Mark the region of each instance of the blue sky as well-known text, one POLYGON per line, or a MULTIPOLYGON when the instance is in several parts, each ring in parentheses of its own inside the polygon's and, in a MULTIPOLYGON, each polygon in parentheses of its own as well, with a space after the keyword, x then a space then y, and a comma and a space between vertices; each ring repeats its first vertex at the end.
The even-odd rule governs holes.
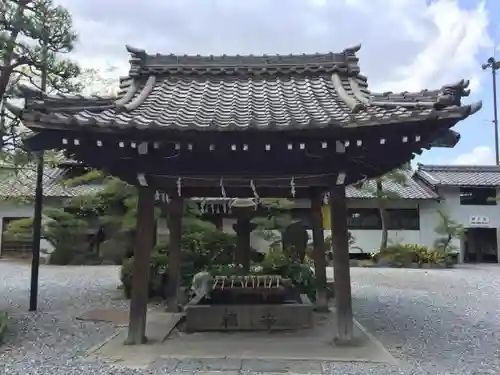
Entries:
MULTIPOLYGON (((481 63, 485 61, 496 52, 494 47, 495 41, 500 47, 500 28, 498 22, 500 19, 500 1, 490 1, 486 3, 489 19, 488 32, 493 42, 493 46, 481 48, 477 56, 478 64, 477 69, 480 75, 479 88, 478 86, 466 101, 483 100, 483 107, 481 111, 475 115, 458 124, 454 129, 460 133, 462 137, 458 145, 453 149, 433 149, 423 154, 417 161, 426 164, 434 164, 447 163, 464 154, 467 154, 476 148, 488 147, 491 151, 484 157, 491 158, 490 162, 494 164, 494 143, 493 108, 492 89, 491 70, 482 71, 481 63)), ((471 8, 477 6, 478 1, 474 0, 464 0, 460 2, 460 6, 466 8, 471 8)), ((500 51, 497 47, 496 56, 500 61, 500 51)), ((498 77, 498 88, 500 88, 500 71, 498 77)))
POLYGON ((483 110, 455 127, 463 137, 456 149, 432 149, 416 160, 423 163, 439 163, 484 164, 494 162, 494 140, 491 98, 491 75, 481 70, 481 65, 493 52, 494 40, 500 41, 500 29, 497 25, 500 14, 500 0, 254 0, 250 1, 232 0, 143 0, 138 8, 136 0, 55 0, 70 10, 80 39, 74 55, 82 65, 104 70, 111 65, 119 69, 113 74, 126 75, 128 66, 128 56, 123 45, 128 44, 145 49, 150 53, 201 54, 279 54, 340 51, 347 47, 363 43, 359 55, 362 72, 369 77, 370 89, 377 91, 417 91, 425 88, 433 90, 462 79, 471 79, 472 95, 464 101, 483 100, 483 110))

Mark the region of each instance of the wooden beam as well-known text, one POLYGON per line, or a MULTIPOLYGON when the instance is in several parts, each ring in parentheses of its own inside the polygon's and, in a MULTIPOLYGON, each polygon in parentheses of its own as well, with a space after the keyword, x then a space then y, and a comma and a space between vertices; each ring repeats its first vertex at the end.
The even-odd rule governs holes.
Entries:
POLYGON ((337 328, 337 334, 336 341, 341 344, 347 344, 353 341, 353 319, 352 304, 349 256, 348 234, 347 223, 347 210, 345 192, 345 185, 336 185, 329 189, 330 196, 329 201, 331 217, 331 226, 333 253, 334 281, 335 298, 336 302, 337 328))
POLYGON ((323 199, 322 189, 311 189, 311 216, 313 245, 313 255, 315 274, 317 284, 316 299, 316 311, 323 312, 329 312, 327 293, 326 260, 323 223, 322 209, 323 199))
POLYGON ((147 339, 145 335, 148 299, 149 295, 150 263, 151 253, 154 246, 153 238, 155 229, 154 210, 155 199, 154 190, 146 187, 140 187, 138 190, 137 217, 135 244, 133 266, 132 289, 131 295, 129 319, 128 336, 125 344, 132 345, 136 345, 146 343, 147 339))
POLYGON ((168 277, 167 280, 167 312, 179 312, 179 299, 180 279, 181 275, 180 270, 182 262, 182 224, 184 209, 184 198, 173 195, 169 203, 168 215, 169 241, 168 265, 167 270, 168 277))

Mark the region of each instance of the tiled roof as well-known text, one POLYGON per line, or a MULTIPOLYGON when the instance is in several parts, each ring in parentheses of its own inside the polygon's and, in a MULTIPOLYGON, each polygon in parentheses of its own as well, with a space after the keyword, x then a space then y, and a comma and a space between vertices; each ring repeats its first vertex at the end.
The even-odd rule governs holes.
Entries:
POLYGON ((416 176, 432 186, 500 186, 500 166, 459 166, 437 165, 425 165, 419 164, 416 174, 416 176))
MULTIPOLYGON (((31 167, 28 166, 20 168, 0 168, 0 197, 7 198, 25 198, 34 197, 36 184, 36 167, 31 167)), ((66 172, 64 169, 44 167, 43 186, 43 192, 45 197, 72 197, 93 194, 98 190, 98 186, 86 185, 71 187, 64 185, 63 179, 66 172)))
POLYGON ((468 81, 461 81, 434 91, 426 90, 414 93, 370 93, 367 78, 361 75, 356 54, 360 46, 338 53, 280 56, 197 56, 149 55, 143 50, 127 47, 132 56, 129 76, 121 80, 121 90, 118 97, 46 96, 25 88, 23 93, 27 100, 23 118, 27 126, 34 129, 38 127, 81 127, 87 129, 113 128, 120 131, 126 128, 192 130, 237 130, 242 129, 279 130, 334 126, 351 127, 448 118, 460 120, 481 109, 481 102, 462 106, 461 99, 469 94, 468 81))
MULTIPOLYGON (((423 183, 413 178, 413 172, 409 171, 407 172, 402 172, 407 174, 407 178, 405 184, 401 184, 388 180, 383 180, 382 185, 383 191, 402 199, 437 199, 440 197, 434 191, 423 183)), ((367 199, 374 198, 373 192, 376 190, 375 181, 371 180, 371 181, 364 182, 368 185, 367 189, 359 189, 352 185, 347 187, 346 192, 347 197, 351 199, 367 199)))

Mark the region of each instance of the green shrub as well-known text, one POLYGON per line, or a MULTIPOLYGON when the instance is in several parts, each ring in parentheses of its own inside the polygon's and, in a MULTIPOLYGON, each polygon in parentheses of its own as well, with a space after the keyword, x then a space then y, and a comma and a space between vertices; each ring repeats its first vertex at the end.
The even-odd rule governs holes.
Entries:
POLYGON ((100 252, 99 256, 103 263, 110 264, 121 265, 126 257, 128 249, 126 243, 122 238, 113 237, 103 242, 100 246, 100 252))
POLYGON ((303 294, 307 294, 311 301, 315 301, 316 297, 316 279, 309 265, 298 262, 291 259, 282 251, 280 247, 276 246, 270 248, 264 259, 258 272, 261 274, 276 274, 290 279, 295 287, 303 294))
POLYGON ((407 267, 416 261, 415 252, 413 248, 404 244, 395 244, 380 250, 374 254, 373 259, 376 262, 383 261, 387 261, 391 266, 396 267, 407 267))
POLYGON ((442 248, 430 248, 422 245, 414 244, 394 244, 373 254, 373 260, 375 261, 384 260, 389 262, 392 267, 408 267, 414 264, 422 265, 423 264, 449 264, 452 257, 450 253, 442 248))
MULTIPOLYGON (((150 268, 149 291, 150 298, 163 296, 163 291, 165 283, 165 276, 168 263, 168 258, 167 254, 155 253, 151 256, 150 268)), ((124 292, 126 298, 130 298, 132 289, 133 271, 133 266, 134 256, 124 261, 122 265, 120 278, 124 292)))
MULTIPOLYGON (((88 258, 89 248, 87 243, 88 225, 86 221, 78 218, 71 214, 60 209, 44 209, 44 223, 42 227, 42 235, 50 241, 54 246, 54 250, 50 256, 50 263, 58 265, 77 264, 84 264, 88 258)), ((14 240, 30 240, 32 236, 33 222, 33 218, 26 218, 12 221, 9 225, 5 234, 7 238, 14 240)))

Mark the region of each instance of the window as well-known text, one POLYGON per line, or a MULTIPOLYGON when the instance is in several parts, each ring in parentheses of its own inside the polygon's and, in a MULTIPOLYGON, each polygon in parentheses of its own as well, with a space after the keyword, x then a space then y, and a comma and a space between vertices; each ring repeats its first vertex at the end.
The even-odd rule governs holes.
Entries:
POLYGON ((419 213, 418 209, 389 209, 387 211, 388 221, 387 225, 389 230, 420 230, 419 221, 419 213))
POLYGON ((348 229, 382 229, 381 221, 378 209, 358 208, 360 209, 348 209, 348 214, 347 223, 348 229))
MULTIPOLYGON (((382 224, 379 210, 376 208, 353 208, 348 209, 347 224, 348 229, 353 230, 361 230, 365 229, 380 230, 382 229, 382 224)), ((386 211, 389 219, 387 224, 389 230, 419 230, 419 213, 418 209, 390 209, 386 211)), ((301 221, 307 229, 312 229, 310 217, 311 213, 310 209, 305 208, 303 209, 296 209, 292 210, 292 217, 294 220, 301 221)))
POLYGON ((460 205, 496 205, 496 188, 486 188, 482 187, 480 188, 477 187, 473 188, 460 188, 460 205))

